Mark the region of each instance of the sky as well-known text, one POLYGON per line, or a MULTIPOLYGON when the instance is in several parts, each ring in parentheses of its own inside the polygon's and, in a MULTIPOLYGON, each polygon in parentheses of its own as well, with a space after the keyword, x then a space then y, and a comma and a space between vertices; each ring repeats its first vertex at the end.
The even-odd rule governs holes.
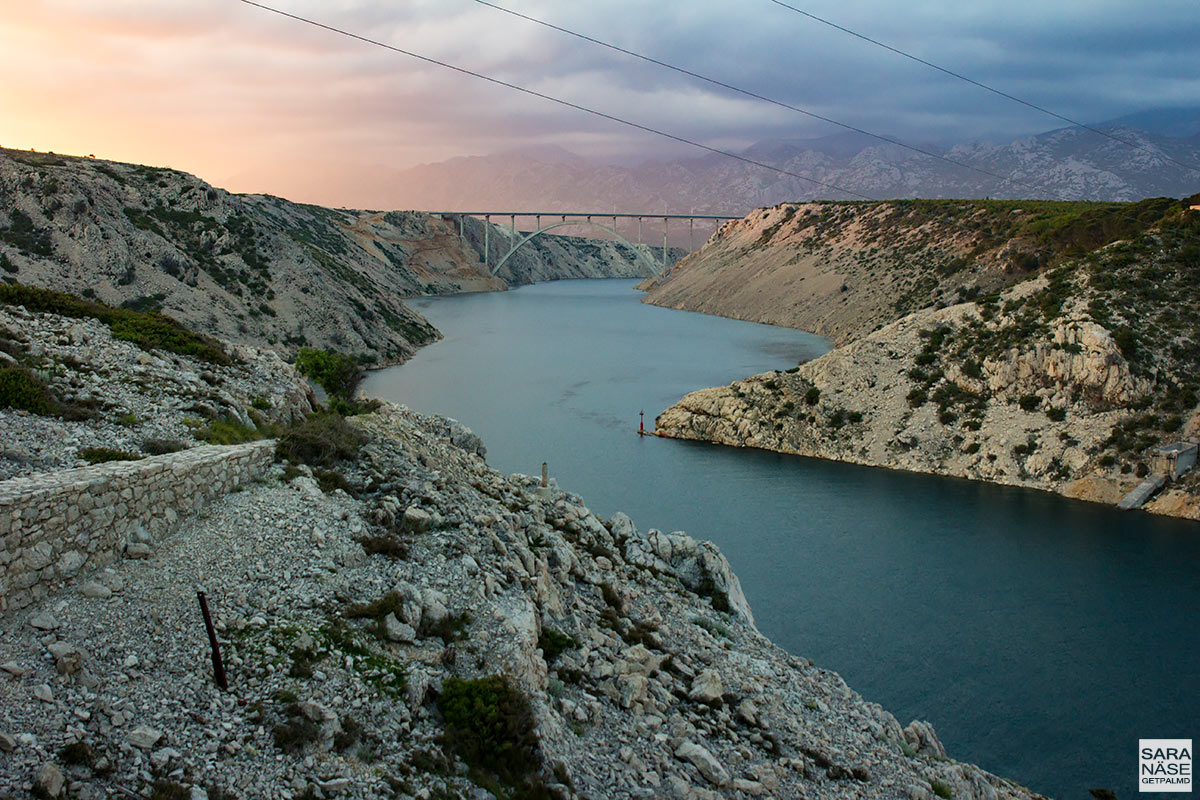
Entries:
MULTIPOLYGON (((689 147, 231 0, 10 0, 0 18, 0 146, 83 155, 179 168, 233 191, 269 192, 302 201, 360 207, 371 203, 400 170, 417 164, 523 148, 560 147, 597 160, 625 163, 690 155, 689 147)), ((999 142, 1060 127, 1062 123, 810 20, 769 0, 496 0, 496 4, 862 128, 913 143, 999 142)), ((790 4, 1088 124, 1153 108, 1200 105, 1200 70, 1196 70, 1195 43, 1200 40, 1200 9, 1194 0, 906 0, 789 0, 790 4)), ((267 4, 362 36, 712 146, 736 151, 764 139, 802 139, 838 133, 839 129, 592 45, 468 0, 263 0, 267 4)))

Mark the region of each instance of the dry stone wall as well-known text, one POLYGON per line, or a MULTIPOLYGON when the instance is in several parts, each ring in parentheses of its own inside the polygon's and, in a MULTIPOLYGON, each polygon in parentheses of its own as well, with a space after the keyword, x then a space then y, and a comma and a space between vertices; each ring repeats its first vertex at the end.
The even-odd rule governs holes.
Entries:
POLYGON ((264 441, 234 446, 205 446, 131 462, 118 462, 0 481, 0 611, 26 607, 80 573, 107 563, 127 552, 132 556, 149 554, 148 542, 167 533, 180 517, 190 514, 210 500, 263 475, 273 460, 274 442, 264 441))

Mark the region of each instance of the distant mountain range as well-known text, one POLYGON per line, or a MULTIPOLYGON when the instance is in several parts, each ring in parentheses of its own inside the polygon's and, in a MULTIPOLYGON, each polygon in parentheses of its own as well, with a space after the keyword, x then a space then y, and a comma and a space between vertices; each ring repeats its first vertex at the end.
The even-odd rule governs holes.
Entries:
POLYGON ((1183 197, 1200 191, 1200 107, 1142 112, 1092 126, 1140 146, 1134 148, 1080 127, 1063 128, 1001 144, 974 142, 948 147, 922 143, 912 144, 974 168, 965 168, 854 132, 813 139, 760 141, 741 153, 747 158, 850 190, 845 193, 717 155, 621 167, 597 163, 558 148, 528 148, 480 157, 462 157, 401 171, 395 183, 393 207, 433 210, 518 209, 737 213, 786 201, 821 199, 859 199, 853 192, 879 199, 923 197, 1089 200, 1135 200, 1155 196, 1183 197))

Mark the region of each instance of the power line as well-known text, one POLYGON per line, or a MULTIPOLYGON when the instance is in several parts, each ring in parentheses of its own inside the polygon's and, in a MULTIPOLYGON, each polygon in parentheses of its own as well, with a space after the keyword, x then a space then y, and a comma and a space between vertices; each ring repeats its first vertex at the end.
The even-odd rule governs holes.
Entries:
POLYGON ((786 102, 778 100, 628 49, 599 39, 496 4, 485 0, 473 0, 481 5, 620 53, 739 94, 783 108, 902 148, 1004 181, 1041 191, 1045 188, 966 163, 883 135, 874 133, 786 102))
POLYGON ((1133 148, 1153 152, 1163 158, 1189 170, 1200 173, 1200 168, 1178 160, 1168 154, 1153 150, 1141 143, 1120 137, 1091 125, 1079 122, 1047 108, 1033 103, 949 69, 887 44, 878 40, 779 0, 768 0, 779 6, 901 56, 1024 106, 1104 137, 1133 148))
POLYGON ((547 94, 407 50, 305 17, 278 9, 252 0, 237 0, 244 4, 318 28, 482 80, 604 119, 761 168, 873 202, 883 202, 878 198, 873 197, 843 186, 819 180, 693 140, 547 94))
MULTIPOLYGON (((305 24, 463 74, 607 120, 744 163, 873 202, 884 202, 883 200, 837 184, 819 180, 693 140, 531 89, 407 50, 358 34, 269 6, 254 0, 237 0, 242 3, 305 24)), ((959 219, 931 214, 917 210, 918 214, 932 220, 960 224, 959 219)))

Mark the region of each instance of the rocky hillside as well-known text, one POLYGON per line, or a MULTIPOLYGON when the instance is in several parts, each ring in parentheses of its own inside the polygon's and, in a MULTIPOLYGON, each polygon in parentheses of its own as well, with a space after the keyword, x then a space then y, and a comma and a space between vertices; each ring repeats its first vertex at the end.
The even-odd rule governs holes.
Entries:
POLYGON ((786 203, 725 224, 703 248, 680 262, 665 279, 646 281, 647 303, 803 329, 833 337, 838 344, 854 340, 913 311, 933 306, 944 306, 1009 286, 1072 254, 1079 254, 1142 230, 1159 219, 1176 201, 1159 199, 1134 204, 916 200, 879 203, 786 203))
MULTIPOLYGON (((623 514, 601 521, 574 495, 487 467, 479 440, 456 422, 386 406, 350 420, 319 413, 280 432, 279 462, 267 479, 224 497, 108 566, 79 575, 58 594, 0 619, 0 797, 314 797, 766 797, 1017 800, 1036 796, 1011 782, 948 758, 927 722, 901 723, 854 692, 835 674, 779 649, 758 633, 738 581, 717 549, 678 532, 641 531, 623 514), (207 592, 229 673, 229 692, 216 689, 196 604, 197 588, 207 592)), ((41 468, 71 467, 82 444, 135 449, 140 437, 179 436, 233 407, 263 430, 269 414, 281 424, 312 409, 307 384, 273 355, 220 345, 190 354, 121 338, 104 320, 7 307, 4 318, 10 361, 46 382, 55 404, 39 412, 0 408, 4 445, 47 439, 41 468), (66 403, 85 403, 84 393, 103 403, 89 420, 66 412, 66 403)), ((239 427, 226 417, 225 436, 239 427)))
MULTIPOLYGON (((1185 207, 1174 201, 1159 224, 1147 232, 1068 261, 1004 290, 942 308, 919 310, 791 371, 759 375, 725 387, 694 392, 658 417, 657 430, 665 435, 1039 488, 1086 499, 1114 503, 1151 471, 1154 446, 1200 436, 1200 310, 1200 214, 1185 207)), ((1151 510, 1200 519, 1200 485, 1193 473, 1149 505, 1151 510)))
MULTIPOLYGON (((355 211, 297 204, 272 196, 231 194, 176 170, 0 149, 0 279, 73 292, 114 305, 164 312, 198 330, 241 343, 273 347, 289 355, 305 344, 359 354, 371 364, 402 362, 419 346, 437 338, 437 331, 399 299, 416 295, 504 289, 507 284, 567 277, 639 277, 650 273, 625 248, 569 237, 541 237, 517 255, 503 275, 493 278, 481 264, 483 221, 468 220, 465 239, 452 221, 414 212, 355 211)), ((504 241, 499 228, 492 227, 492 242, 504 241)))

